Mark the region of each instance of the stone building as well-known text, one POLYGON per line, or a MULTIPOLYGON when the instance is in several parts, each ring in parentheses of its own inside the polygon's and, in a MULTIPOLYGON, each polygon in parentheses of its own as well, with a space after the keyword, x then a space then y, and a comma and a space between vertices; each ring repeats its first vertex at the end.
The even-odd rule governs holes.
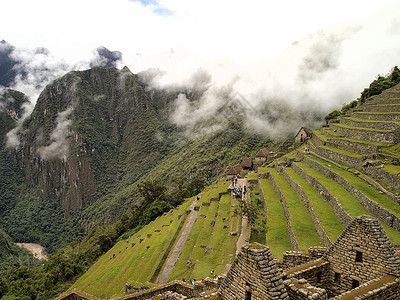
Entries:
POLYGON ((311 135, 307 127, 301 127, 297 134, 295 136, 295 143, 304 143, 307 139, 311 137, 311 135))
POLYGON ((269 154, 269 151, 265 148, 261 149, 260 149, 255 156, 255 162, 258 163, 262 163, 266 162, 269 154))

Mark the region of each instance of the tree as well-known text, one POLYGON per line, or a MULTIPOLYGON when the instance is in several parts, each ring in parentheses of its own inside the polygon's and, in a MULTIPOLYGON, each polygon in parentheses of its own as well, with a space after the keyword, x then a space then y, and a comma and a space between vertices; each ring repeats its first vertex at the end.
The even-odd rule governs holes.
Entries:
POLYGON ((164 197, 167 190, 166 184, 165 184, 158 180, 146 180, 143 182, 138 184, 139 193, 145 200, 146 205, 148 205, 155 201, 163 198, 164 197))

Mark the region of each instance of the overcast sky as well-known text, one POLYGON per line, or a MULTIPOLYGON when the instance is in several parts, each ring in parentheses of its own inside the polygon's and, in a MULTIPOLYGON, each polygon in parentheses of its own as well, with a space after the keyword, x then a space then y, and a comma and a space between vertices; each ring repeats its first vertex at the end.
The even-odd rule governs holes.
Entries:
MULTIPOLYGON (((400 61, 400 0, 340 0, 334 1, 312 0, 288 0, 284 1, 256 0, 88 0, 1 0, 0 7, 2 14, 0 21, 0 37, 17 48, 28 49, 45 47, 53 57, 53 67, 62 61, 71 66, 92 60, 96 47, 103 46, 112 51, 121 51, 123 59, 120 66, 127 65, 134 74, 151 67, 167 71, 160 84, 185 81, 194 73, 200 70, 211 75, 211 84, 215 87, 231 85, 251 102, 256 103, 272 97, 278 93, 290 103, 323 103, 325 111, 355 99, 363 89, 379 74, 385 74, 400 61)), ((81 68, 88 66, 82 63, 81 68)))

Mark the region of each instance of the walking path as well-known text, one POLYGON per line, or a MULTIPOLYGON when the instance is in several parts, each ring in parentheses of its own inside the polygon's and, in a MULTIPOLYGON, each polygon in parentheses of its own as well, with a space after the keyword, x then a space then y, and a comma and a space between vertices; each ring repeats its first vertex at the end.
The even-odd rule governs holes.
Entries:
MULTIPOLYGON (((248 217, 246 216, 242 216, 242 220, 241 233, 237 241, 236 248, 236 254, 237 256, 242 247, 245 243, 247 235, 248 225, 248 217)), ((242 190, 242 192, 245 185, 247 188, 247 178, 242 178, 244 179, 238 179, 238 185, 241 186, 242 190)), ((245 200, 244 198, 241 199, 247 201, 248 197, 248 193, 250 192, 249 190, 246 194, 245 200)))
POLYGON ((195 199, 189 208, 191 210, 191 214, 189 219, 179 239, 176 244, 172 253, 168 259, 166 263, 163 271, 157 284, 165 284, 169 276, 181 254, 183 248, 185 244, 193 226, 198 216, 198 212, 194 210, 194 206, 198 203, 198 199, 195 199))

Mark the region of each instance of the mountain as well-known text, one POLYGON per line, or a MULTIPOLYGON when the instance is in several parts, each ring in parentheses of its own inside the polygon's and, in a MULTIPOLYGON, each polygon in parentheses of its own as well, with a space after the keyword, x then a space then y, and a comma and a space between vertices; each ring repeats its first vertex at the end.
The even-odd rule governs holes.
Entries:
MULTIPOLYGON (((281 157, 273 157, 272 161, 239 179, 237 185, 248 187, 247 203, 232 196, 231 179, 223 178, 194 197, 188 199, 177 208, 169 211, 131 235, 126 235, 88 269, 60 299, 65 299, 84 292, 101 299, 150 298, 155 295, 161 298, 172 292, 188 296, 187 284, 181 281, 222 275, 220 282, 237 260, 241 245, 246 242, 259 251, 262 246, 253 243, 267 244, 276 263, 289 275, 302 269, 308 272, 320 257, 336 248, 335 243, 341 241, 344 252, 349 253, 350 261, 346 267, 358 269, 361 262, 356 258, 355 247, 366 259, 376 260, 376 255, 366 251, 372 239, 363 236, 360 229, 352 236, 358 240, 345 242, 343 238, 348 227, 362 219, 374 220, 378 227, 372 232, 383 231, 382 239, 390 247, 394 246, 393 255, 398 258, 400 246, 400 85, 393 82, 392 87, 365 99, 352 109, 312 133, 305 143, 298 143, 293 151, 281 157)), ((353 292, 362 298, 384 288, 384 284, 377 289, 376 276, 362 277, 359 283, 363 288, 353 292)), ((344 285, 333 276, 326 279, 330 299, 358 286, 344 285)), ((253 260, 249 268, 236 269, 234 275, 239 280, 255 282, 262 276, 259 270, 251 272, 258 258, 253 260)), ((208 292, 199 295, 206 298, 217 291, 216 279, 208 292)), ((364 271, 371 273, 381 271, 381 264, 364 271)), ((300 299, 304 295, 292 294, 289 299, 300 299)), ((341 280, 350 282, 354 278, 342 276, 341 280)), ((316 285, 311 276, 306 284, 316 285)), ((208 285, 198 283, 199 289, 208 285)), ((395 293, 388 290, 387 295, 391 296, 395 293)))
POLYGON ((186 178, 201 178, 209 183, 243 156, 253 154, 261 147, 271 144, 271 140, 267 137, 249 133, 241 124, 241 115, 232 116, 226 123, 225 128, 217 132, 187 137, 170 120, 171 105, 180 93, 185 93, 187 98, 196 101, 202 92, 191 89, 179 88, 168 90, 152 90, 143 78, 133 74, 126 67, 122 69, 97 67, 84 71, 74 71, 51 83, 41 93, 32 113, 21 124, 9 121, 11 112, 3 122, 11 122, 1 134, 4 142, 6 133, 17 126, 7 140, 13 147, 2 148, 4 155, 1 168, 12 168, 15 179, 9 176, 1 181, 4 186, 15 185, 16 189, 10 201, 2 196, 0 203, 5 209, 0 212, 0 226, 17 242, 35 242, 45 246, 50 253, 62 246, 81 238, 94 226, 116 222, 131 205, 142 201, 138 194, 137 184, 145 180, 161 180, 167 182, 178 176, 186 178))

